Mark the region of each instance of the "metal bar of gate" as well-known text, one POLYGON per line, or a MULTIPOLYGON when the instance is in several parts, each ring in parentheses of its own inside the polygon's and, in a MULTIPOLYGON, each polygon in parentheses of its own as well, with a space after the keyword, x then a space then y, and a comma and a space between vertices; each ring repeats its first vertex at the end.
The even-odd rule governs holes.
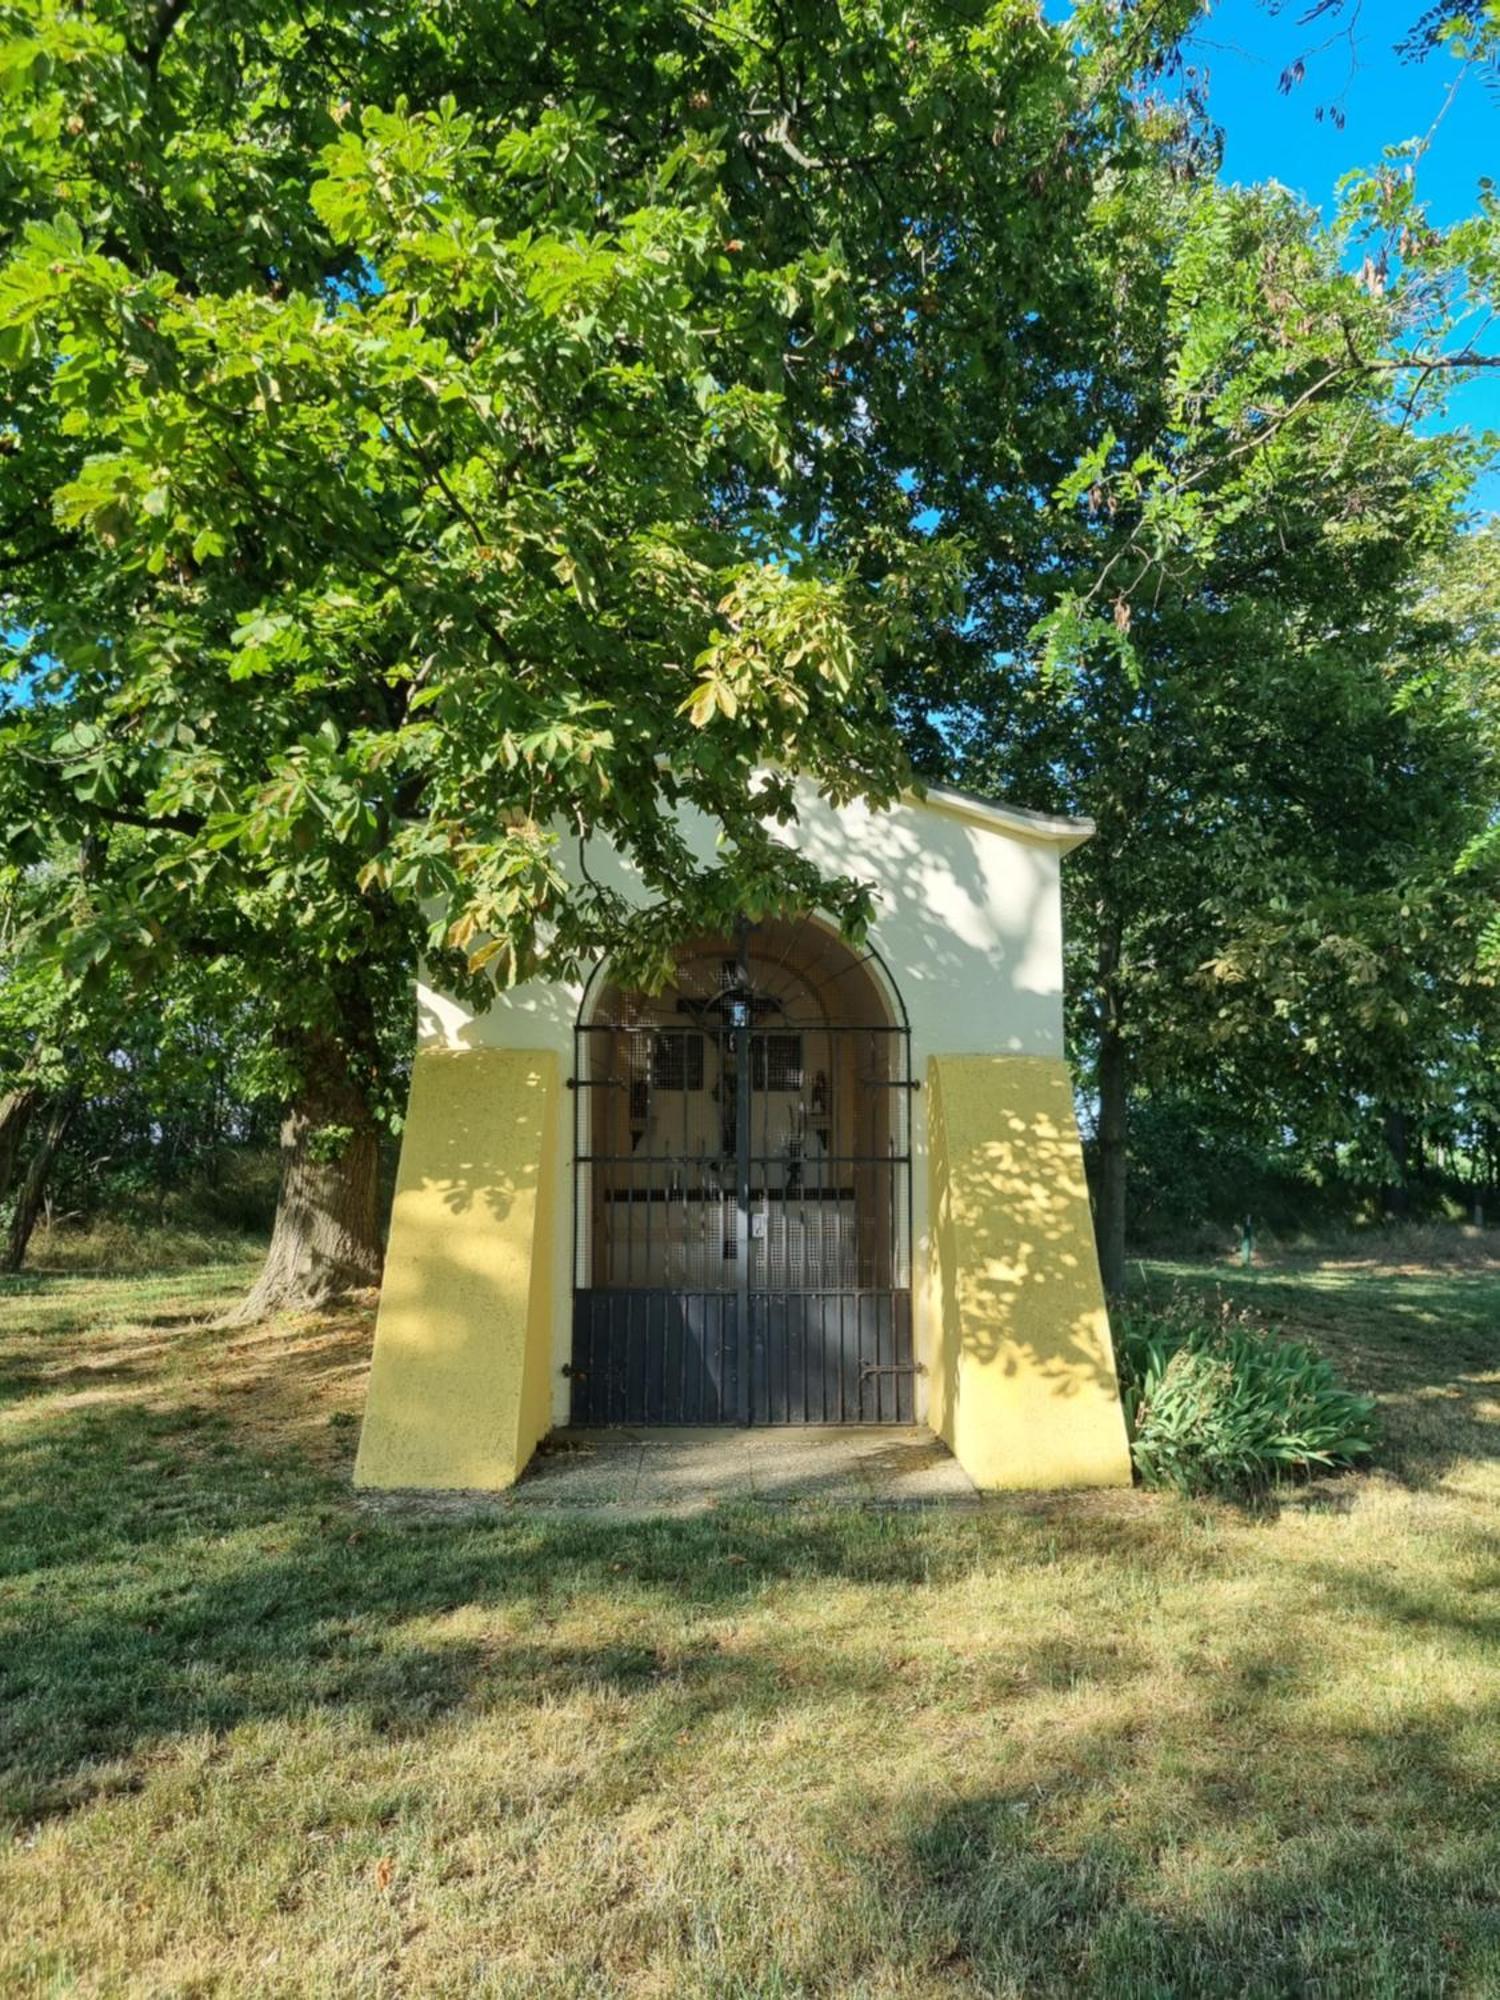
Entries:
POLYGON ((749 1296, 750 1229, 751 1061, 747 1003, 735 1002, 736 1008, 745 1007, 745 1019, 737 1017, 733 1033, 736 1069, 736 1114, 735 1307, 736 1317, 735 1346, 737 1422, 748 1426, 750 1417, 751 1338, 749 1296))

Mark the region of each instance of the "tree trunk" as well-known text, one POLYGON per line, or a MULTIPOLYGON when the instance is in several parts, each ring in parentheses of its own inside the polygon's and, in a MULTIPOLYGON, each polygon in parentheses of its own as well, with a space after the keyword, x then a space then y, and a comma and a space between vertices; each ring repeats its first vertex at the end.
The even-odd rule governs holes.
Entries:
POLYGON ((52 1100, 20 1186, 10 1224, 2 1268, 12 1273, 20 1270, 45 1197, 49 1175, 79 1104, 81 1095, 75 1087, 64 1091, 52 1100))
POLYGON ((1122 1297, 1125 1289, 1128 1158, 1128 1071, 1116 979, 1121 943, 1118 925, 1107 923, 1101 935, 1098 962, 1099 986, 1097 1079, 1099 1103, 1097 1134, 1098 1160, 1096 1234, 1102 1281, 1106 1296, 1112 1303, 1122 1297))
POLYGON ((226 1324, 246 1324, 276 1313, 314 1310, 342 1293, 379 1284, 382 1260, 378 1221, 379 1161, 378 1127, 345 1052, 329 1037, 314 1037, 303 1048, 303 1085, 280 1126, 278 1204, 267 1259, 250 1294, 224 1318, 226 1324))
POLYGON ((1383 1135, 1391 1166, 1391 1177, 1383 1190, 1383 1209, 1388 1220, 1404 1220, 1409 1216, 1411 1207, 1409 1176, 1409 1126, 1406 1112, 1398 1107, 1391 1107, 1385 1112, 1383 1120, 1383 1135))
POLYGON ((8 1199, 14 1182, 22 1146, 34 1113, 43 1096, 40 1085, 24 1083, 17 1086, 0 1098, 0 1205, 8 1199))

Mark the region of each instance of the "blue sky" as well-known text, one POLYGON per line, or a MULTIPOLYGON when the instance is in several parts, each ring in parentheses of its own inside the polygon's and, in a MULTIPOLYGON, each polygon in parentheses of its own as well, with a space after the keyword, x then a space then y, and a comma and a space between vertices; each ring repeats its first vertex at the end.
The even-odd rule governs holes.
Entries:
MULTIPOLYGON (((1432 132, 1431 146, 1417 173, 1435 223, 1449 223, 1474 210, 1480 176, 1500 177, 1500 93, 1440 52, 1419 63, 1403 62, 1394 49, 1424 0, 1347 0, 1343 13, 1302 26, 1312 0, 1292 0, 1274 11, 1270 0, 1219 0, 1194 36, 1193 60, 1209 71, 1209 104, 1226 137, 1224 177, 1237 181, 1277 179, 1329 215, 1341 174, 1378 161, 1385 146, 1432 132), (1299 55, 1306 61, 1306 79, 1287 96, 1277 91, 1280 73, 1299 55), (1336 104, 1345 116, 1344 130, 1316 117, 1317 107, 1336 104), (1352 51, 1344 29, 1357 10, 1352 51)), ((1500 429, 1500 370, 1458 391, 1452 415, 1475 430, 1500 429)), ((1485 507, 1500 510, 1500 468, 1489 472, 1478 496, 1485 507)))

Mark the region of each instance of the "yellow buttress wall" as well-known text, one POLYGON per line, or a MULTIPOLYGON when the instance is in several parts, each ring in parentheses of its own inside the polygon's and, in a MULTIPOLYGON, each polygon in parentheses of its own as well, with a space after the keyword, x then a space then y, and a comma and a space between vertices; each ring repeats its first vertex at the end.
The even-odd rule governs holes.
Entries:
POLYGON ((930 1422, 980 1489, 1043 1489, 1131 1484, 1130 1458, 1098 1265, 1069 1072, 1064 1061, 1028 1056, 957 1056, 931 1059, 927 1109, 930 1187, 928 1292, 930 1422))
POLYGON ((427 1048, 415 1058, 380 1302, 366 1411, 355 1471, 356 1486, 391 1489, 500 1489, 515 1482, 550 1424, 555 1198, 559 1065, 550 1051, 427 1048))

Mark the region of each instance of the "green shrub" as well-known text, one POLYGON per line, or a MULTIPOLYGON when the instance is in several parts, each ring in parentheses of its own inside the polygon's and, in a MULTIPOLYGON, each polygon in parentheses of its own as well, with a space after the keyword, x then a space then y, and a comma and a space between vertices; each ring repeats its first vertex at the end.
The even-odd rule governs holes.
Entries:
POLYGON ((1372 1454, 1376 1440, 1374 1399, 1344 1387, 1327 1361, 1308 1348, 1251 1325, 1243 1315, 1214 1317, 1192 1301, 1180 1300, 1163 1307, 1130 1309, 1124 1316, 1119 1361, 1134 1462, 1144 1484, 1189 1493, 1252 1491, 1282 1479, 1349 1465, 1372 1454))

